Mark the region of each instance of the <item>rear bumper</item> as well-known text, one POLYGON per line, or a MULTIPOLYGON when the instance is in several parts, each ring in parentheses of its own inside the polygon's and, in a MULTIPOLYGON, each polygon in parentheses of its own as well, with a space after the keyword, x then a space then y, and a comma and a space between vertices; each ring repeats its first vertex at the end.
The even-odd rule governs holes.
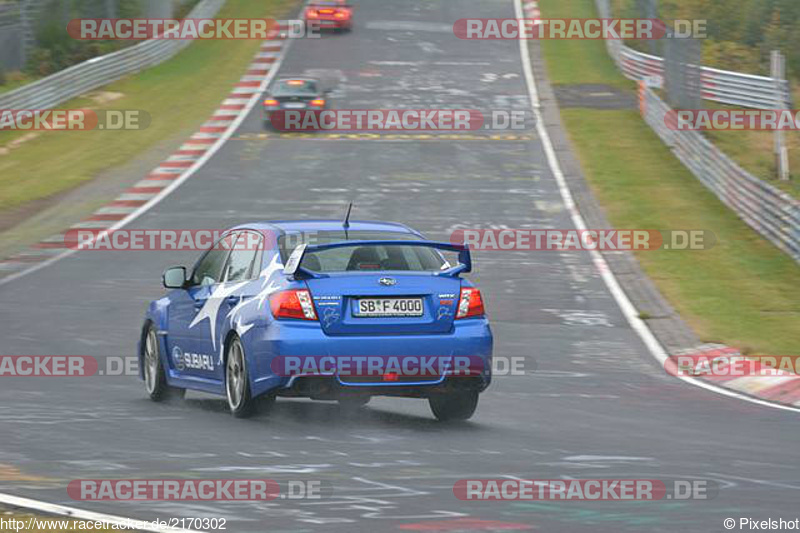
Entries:
POLYGON ((341 380, 333 376, 317 376, 315 377, 299 377, 291 379, 287 385, 278 389, 277 394, 281 396, 294 397, 304 397, 321 400, 335 400, 343 397, 362 396, 384 396, 426 398, 436 395, 467 390, 481 392, 487 388, 490 380, 479 377, 471 377, 467 378, 453 377, 444 378, 438 382, 421 385, 413 385, 409 384, 385 386, 360 385, 356 386, 342 384, 341 380))
POLYGON ((463 356, 480 359, 483 363, 480 376, 443 376, 414 382, 409 380, 393 383, 360 382, 351 378, 341 378, 337 376, 318 376, 322 380, 334 383, 336 389, 357 390, 374 395, 392 395, 415 396, 424 395, 424 390, 448 388, 469 382, 469 387, 483 391, 491 382, 493 338, 487 319, 482 318, 459 321, 449 334, 376 336, 330 336, 325 334, 318 323, 297 321, 275 321, 269 327, 258 328, 247 335, 248 345, 246 349, 251 369, 253 392, 257 395, 273 390, 304 390, 296 387, 312 378, 281 376, 271 367, 276 356, 310 357, 315 356, 348 357, 383 356, 419 356, 434 357, 463 356))
POLYGON ((351 19, 334 19, 318 18, 316 19, 310 19, 309 21, 319 25, 320 29, 328 29, 349 28, 351 25, 351 19))
MULTIPOLYGON (((279 131, 283 131, 279 125, 276 127, 272 122, 272 114, 284 111, 296 111, 307 112, 305 111, 319 112, 327 110, 327 108, 311 107, 307 107, 302 109, 294 109, 290 110, 275 108, 262 108, 262 115, 264 127, 270 129, 275 129, 279 131)), ((299 131, 299 132, 320 131, 309 128, 302 128, 304 129, 297 130, 287 129, 286 132, 299 131)), ((278 120, 280 120, 280 115, 278 115, 278 120)))

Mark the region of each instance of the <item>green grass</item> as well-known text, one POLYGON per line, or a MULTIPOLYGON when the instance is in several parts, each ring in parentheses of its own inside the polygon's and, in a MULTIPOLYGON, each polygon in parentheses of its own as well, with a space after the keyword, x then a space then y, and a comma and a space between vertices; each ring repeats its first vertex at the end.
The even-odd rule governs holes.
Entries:
MULTIPOLYGON (((634 110, 563 109, 561 115, 593 191, 616 228, 705 229, 716 233, 718 243, 713 249, 702 251, 657 251, 636 253, 645 271, 669 301, 691 325, 703 341, 724 343, 758 354, 800 354, 800 267, 748 227, 710 193, 671 153, 634 110)), ((541 41, 551 81, 555 84, 572 83, 608 79, 610 59, 600 57, 606 52, 602 41, 541 41), (567 65, 579 65, 577 72, 568 72, 567 65)), ((540 0, 543 16, 551 18, 566 17, 595 17, 591 0, 540 0)))
MULTIPOLYGON (((116 131, 42 132, 5 155, 0 155, 0 210, 22 206, 35 200, 45 198, 73 188, 116 166, 124 164, 136 156, 163 141, 189 135, 211 115, 245 71, 260 46, 259 40, 196 41, 171 60, 103 88, 103 91, 123 93, 124 97, 102 105, 83 98, 62 104, 60 108, 66 109, 88 106, 97 109, 137 109, 147 111, 153 119, 149 127, 139 131, 116 131)), ((222 18, 279 18, 286 15, 295 0, 228 0, 218 16, 222 18)), ((0 147, 22 136, 22 132, 1 132, 0 147)))
POLYGON ((16 71, 14 72, 8 72, 4 73, 5 81, 0 87, 0 94, 6 93, 33 82, 36 78, 20 72, 16 71))
MULTIPOLYGON (((610 58, 602 41, 592 41, 596 46, 586 47, 587 41, 571 40, 551 40, 543 39, 541 42, 551 48, 556 45, 560 50, 559 55, 564 61, 548 61, 548 71, 554 83, 567 84, 606 84, 623 89, 635 87, 635 83, 619 75, 614 63, 610 58)), ((561 9, 560 11, 566 13, 565 18, 588 18, 594 16, 591 6, 580 6, 571 0, 564 1, 575 4, 575 11, 561 9)), ((543 13, 542 18, 556 18, 554 16, 543 13)), ((547 2, 540 2, 540 6, 544 7, 547 2)), ((557 5, 557 2, 549 2, 557 5)))

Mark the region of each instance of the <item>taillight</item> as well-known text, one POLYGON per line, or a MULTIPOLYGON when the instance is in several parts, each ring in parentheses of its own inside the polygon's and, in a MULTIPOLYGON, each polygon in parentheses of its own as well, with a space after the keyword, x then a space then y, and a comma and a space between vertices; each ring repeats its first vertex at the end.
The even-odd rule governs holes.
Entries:
POLYGON ((278 106, 279 104, 279 102, 277 100, 273 99, 267 99, 264 101, 264 105, 267 106, 278 106))
POLYGON ((326 104, 324 99, 314 99, 310 101, 310 105, 313 107, 322 107, 326 104))
POLYGON ((475 317, 479 317, 484 315, 484 307, 481 294, 479 290, 475 288, 461 288, 460 296, 456 319, 475 317))
POLYGON ((278 319, 288 319, 317 320, 317 316, 315 312, 310 292, 307 290, 287 290, 272 295, 270 299, 270 306, 273 316, 278 319))
POLYGON ((317 18, 319 14, 318 13, 316 10, 308 10, 306 13, 307 18, 317 18))

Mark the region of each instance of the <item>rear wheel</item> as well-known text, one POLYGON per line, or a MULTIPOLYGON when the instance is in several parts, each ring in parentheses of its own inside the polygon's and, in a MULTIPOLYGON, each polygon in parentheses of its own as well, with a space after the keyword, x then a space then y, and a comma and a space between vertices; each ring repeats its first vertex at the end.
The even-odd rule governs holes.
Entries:
POLYGON ((461 391, 434 395, 429 398, 429 404, 432 411, 436 418, 441 421, 461 421, 469 419, 474 413, 477 407, 479 394, 477 391, 461 391))
POLYGON ((151 323, 145 332, 144 341, 143 355, 145 386, 149 397, 154 401, 159 402, 183 397, 185 393, 185 389, 170 387, 167 383, 165 370, 160 356, 157 337, 155 329, 151 323))
POLYGON ((240 339, 236 336, 231 340, 227 349, 225 379, 227 400, 231 413, 238 418, 245 418, 253 414, 255 410, 255 403, 251 393, 244 349, 240 339))

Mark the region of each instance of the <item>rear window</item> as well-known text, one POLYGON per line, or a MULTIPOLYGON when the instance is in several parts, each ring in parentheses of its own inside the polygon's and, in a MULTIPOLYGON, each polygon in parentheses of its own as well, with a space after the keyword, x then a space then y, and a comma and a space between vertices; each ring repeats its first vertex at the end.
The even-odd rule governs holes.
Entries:
POLYGON ((272 91, 272 96, 276 97, 295 96, 314 96, 318 94, 317 84, 313 81, 305 80, 280 80, 275 85, 272 91))
MULTIPOLYGON (((432 248, 410 245, 387 246, 373 245, 356 245, 340 248, 306 253, 300 266, 314 272, 327 273, 354 271, 378 271, 383 270, 406 271, 437 271, 447 268, 449 264, 440 252, 432 248)), ((311 245, 352 240, 420 240, 417 236, 403 233, 352 231, 346 237, 343 231, 335 232, 319 232, 311 234, 300 234, 284 235, 279 238, 279 245, 284 263, 296 246, 302 243, 311 245)))

